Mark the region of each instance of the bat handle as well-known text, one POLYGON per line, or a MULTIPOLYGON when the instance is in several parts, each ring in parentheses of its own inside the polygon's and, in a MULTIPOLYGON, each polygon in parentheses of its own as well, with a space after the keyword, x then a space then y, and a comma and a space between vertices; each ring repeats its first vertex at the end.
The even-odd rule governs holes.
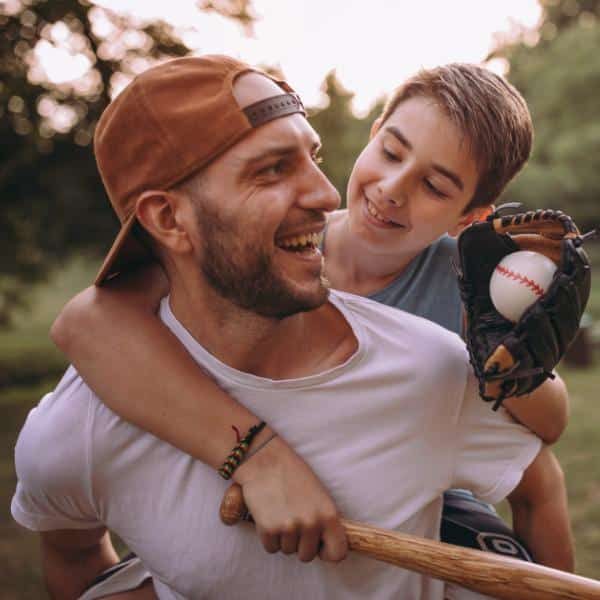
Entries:
POLYGON ((235 525, 240 521, 248 521, 253 522, 252 516, 249 512, 244 500, 242 488, 238 483, 233 483, 226 492, 221 503, 219 512, 221 520, 225 525, 231 526, 235 525))

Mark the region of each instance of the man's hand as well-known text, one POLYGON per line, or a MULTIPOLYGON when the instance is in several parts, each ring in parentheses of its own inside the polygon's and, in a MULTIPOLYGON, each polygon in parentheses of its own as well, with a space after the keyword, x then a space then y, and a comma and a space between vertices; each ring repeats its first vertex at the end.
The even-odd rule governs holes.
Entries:
POLYGON ((306 562, 311 561, 318 553, 323 560, 335 562, 342 560, 348 553, 348 543, 335 504, 307 464, 280 438, 276 437, 239 467, 232 477, 242 488, 245 502, 253 517, 261 540, 267 552, 274 553, 281 550, 285 554, 297 553, 300 560, 306 562))
POLYGON ((574 550, 567 505, 567 499, 563 472, 557 460, 548 448, 544 447, 525 472, 519 484, 508 498, 513 514, 513 528, 516 534, 532 552, 534 560, 543 565, 562 570, 572 572, 574 568, 574 550))

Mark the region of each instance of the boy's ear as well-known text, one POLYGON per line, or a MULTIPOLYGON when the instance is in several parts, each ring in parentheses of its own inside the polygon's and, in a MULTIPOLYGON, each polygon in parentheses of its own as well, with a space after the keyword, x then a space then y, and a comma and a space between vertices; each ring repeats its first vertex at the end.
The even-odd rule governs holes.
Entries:
POLYGON ((454 237, 458 236, 463 229, 472 223, 479 220, 484 220, 494 209, 494 205, 486 205, 486 206, 474 208, 461 216, 455 226, 448 231, 449 234, 454 237))
POLYGON ((382 117, 378 117, 373 123, 371 127, 369 138, 370 141, 377 133, 382 123, 382 117))
POLYGON ((176 253, 182 253, 187 251, 192 247, 186 225, 185 213, 186 207, 179 195, 174 192, 158 190, 149 190, 142 193, 136 201, 136 216, 138 221, 151 236, 155 240, 166 249, 176 253))

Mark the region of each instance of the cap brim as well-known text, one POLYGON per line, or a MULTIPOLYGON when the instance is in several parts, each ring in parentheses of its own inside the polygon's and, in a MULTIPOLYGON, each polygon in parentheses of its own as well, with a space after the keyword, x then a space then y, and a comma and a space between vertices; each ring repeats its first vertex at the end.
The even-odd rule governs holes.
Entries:
POLYGON ((98 273, 94 281, 94 285, 100 286, 112 277, 125 270, 132 268, 136 265, 146 262, 152 258, 150 250, 134 237, 132 231, 137 220, 134 212, 123 224, 98 273))

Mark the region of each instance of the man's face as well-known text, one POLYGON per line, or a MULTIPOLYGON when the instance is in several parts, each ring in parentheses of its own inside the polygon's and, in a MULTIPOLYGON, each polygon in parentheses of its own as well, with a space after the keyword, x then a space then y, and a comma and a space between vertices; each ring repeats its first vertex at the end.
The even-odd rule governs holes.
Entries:
MULTIPOLYGON (((339 196, 317 165, 317 155, 320 145, 319 138, 302 115, 296 114, 271 121, 259 127, 208 167, 203 174, 197 195, 192 200, 197 218, 195 245, 198 263, 207 282, 222 296, 237 305, 267 317, 281 318, 320 306, 327 299, 327 290, 321 279, 322 257, 318 248, 327 213, 339 206, 339 196)), ((265 77, 250 73, 240 78, 234 87, 241 107, 281 93, 281 89, 265 77)))
POLYGON ((415 97, 402 102, 376 132, 356 162, 348 184, 348 205, 351 231, 365 242, 374 253, 389 254, 417 254, 445 232, 454 233, 465 219, 463 212, 473 195, 478 181, 477 166, 471 154, 468 141, 443 112, 430 99, 415 97))

